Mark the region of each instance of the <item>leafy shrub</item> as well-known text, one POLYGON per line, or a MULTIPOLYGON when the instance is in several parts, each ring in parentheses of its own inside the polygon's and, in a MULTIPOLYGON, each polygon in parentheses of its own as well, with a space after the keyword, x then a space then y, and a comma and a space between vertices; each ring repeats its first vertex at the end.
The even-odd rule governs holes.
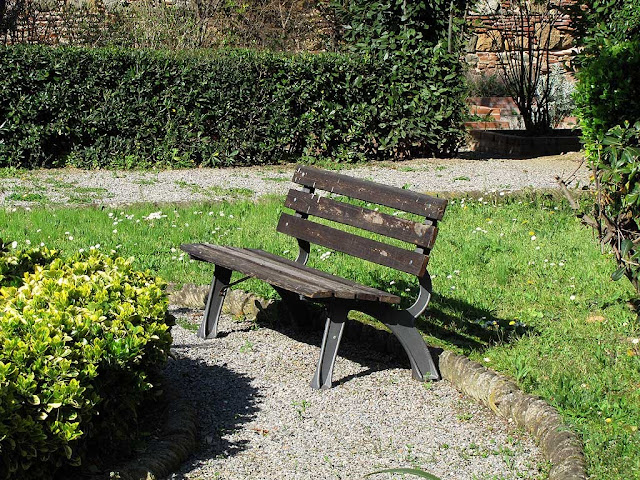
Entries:
POLYGON ((388 158, 403 152, 435 154, 452 152, 463 134, 460 121, 463 90, 458 59, 439 45, 421 48, 422 61, 412 77, 407 66, 400 71, 372 56, 339 54, 293 55, 237 50, 173 54, 143 50, 60 48, 19 45, 0 49, 0 166, 21 166, 26 167, 72 165, 83 167, 207 166, 275 163, 304 157, 310 160, 326 158, 336 161, 388 158))
POLYGON ((580 67, 577 74, 578 82, 575 97, 587 158, 593 169, 593 176, 597 193, 593 216, 585 215, 582 220, 595 229, 603 245, 609 245, 615 254, 619 268, 611 277, 617 280, 625 274, 640 295, 640 265, 637 245, 640 241, 640 184, 637 179, 640 168, 640 66, 640 4, 634 0, 589 0, 574 6, 574 21, 582 50, 575 61, 580 67))
POLYGON ((146 272, 134 271, 131 260, 94 253, 79 253, 67 258, 49 249, 13 250, 4 245, 0 254, 0 406, 0 479, 48 479, 60 466, 80 464, 89 440, 102 439, 106 445, 124 439, 135 420, 136 407, 151 388, 150 375, 164 364, 171 340, 166 319, 167 302, 163 290, 163 283, 146 272))
POLYGON ((488 75, 483 72, 479 74, 467 74, 467 83, 469 96, 474 97, 498 97, 509 96, 509 91, 501 77, 496 74, 492 74, 488 75))

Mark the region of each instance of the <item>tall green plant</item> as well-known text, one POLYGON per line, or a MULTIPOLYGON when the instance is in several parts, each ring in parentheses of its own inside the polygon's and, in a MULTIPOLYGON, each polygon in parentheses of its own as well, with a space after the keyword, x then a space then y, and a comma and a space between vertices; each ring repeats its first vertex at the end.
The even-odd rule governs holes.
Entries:
POLYGON ((640 182, 638 176, 640 168, 640 4, 634 0, 588 0, 573 9, 574 21, 582 50, 576 59, 578 84, 575 97, 587 159, 592 167, 596 198, 592 214, 583 216, 583 221, 595 229, 602 244, 611 247, 619 264, 612 276, 614 280, 627 276, 640 295, 640 182))

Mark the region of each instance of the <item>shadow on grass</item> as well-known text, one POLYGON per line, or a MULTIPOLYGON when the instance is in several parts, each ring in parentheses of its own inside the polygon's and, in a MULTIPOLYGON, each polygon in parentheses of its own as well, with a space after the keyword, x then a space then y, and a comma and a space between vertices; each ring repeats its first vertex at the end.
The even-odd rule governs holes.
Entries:
POLYGON ((460 300, 443 296, 438 294, 434 294, 426 314, 419 318, 417 325, 422 332, 459 348, 466 354, 474 351, 481 352, 496 344, 508 344, 513 342, 523 335, 537 334, 533 327, 522 324, 517 319, 497 317, 490 311, 460 300))

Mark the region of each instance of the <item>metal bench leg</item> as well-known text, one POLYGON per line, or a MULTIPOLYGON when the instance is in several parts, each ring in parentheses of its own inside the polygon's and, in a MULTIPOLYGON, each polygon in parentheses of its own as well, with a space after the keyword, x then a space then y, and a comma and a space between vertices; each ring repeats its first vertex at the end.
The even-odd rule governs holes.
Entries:
POLYGON ((232 271, 216 265, 212 282, 209 294, 205 308, 203 320, 198 331, 199 338, 216 338, 218 329, 218 321, 221 313, 223 301, 226 294, 227 288, 230 282, 232 271))
POLYGON ((315 373, 310 386, 315 389, 329 389, 332 385, 332 373, 337 353, 349 310, 348 308, 336 302, 332 302, 328 307, 328 317, 326 321, 325 329, 321 347, 320 356, 315 373))
POLYGON ((415 318, 406 310, 396 311, 398 310, 389 309, 383 314, 374 315, 392 331, 401 343, 409 358, 412 370, 412 374, 413 378, 421 381, 430 380, 438 380, 441 378, 427 346, 422 337, 415 326, 415 318))

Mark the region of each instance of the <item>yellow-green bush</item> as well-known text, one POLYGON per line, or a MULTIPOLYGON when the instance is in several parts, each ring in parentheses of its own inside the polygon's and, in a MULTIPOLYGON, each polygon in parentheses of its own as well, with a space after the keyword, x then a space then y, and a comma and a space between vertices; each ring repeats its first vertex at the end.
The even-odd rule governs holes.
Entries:
POLYGON ((102 439, 108 442, 127 436, 135 419, 136 408, 152 388, 150 376, 164 364, 171 342, 163 282, 147 272, 135 271, 130 260, 93 251, 64 257, 58 252, 45 248, 14 250, 0 243, 0 479, 47 479, 60 467, 80 464, 89 440, 102 439))

